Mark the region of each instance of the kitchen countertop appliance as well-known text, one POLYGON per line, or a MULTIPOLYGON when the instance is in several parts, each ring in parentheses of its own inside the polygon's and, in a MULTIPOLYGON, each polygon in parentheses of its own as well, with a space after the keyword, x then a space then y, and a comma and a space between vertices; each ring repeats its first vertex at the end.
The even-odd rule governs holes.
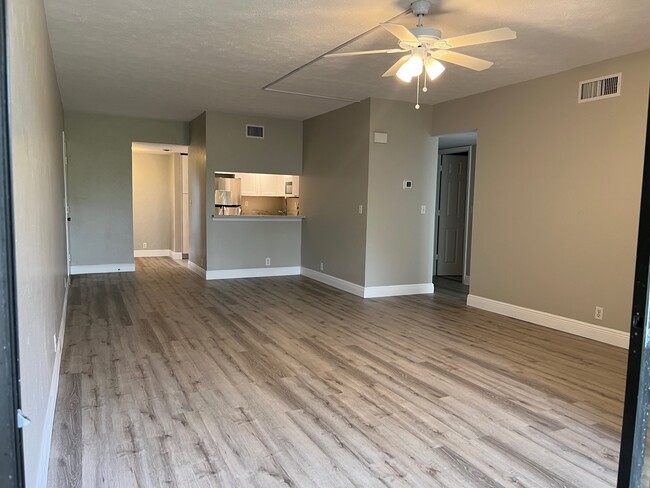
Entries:
POLYGON ((215 177, 215 215, 241 215, 241 178, 215 177))

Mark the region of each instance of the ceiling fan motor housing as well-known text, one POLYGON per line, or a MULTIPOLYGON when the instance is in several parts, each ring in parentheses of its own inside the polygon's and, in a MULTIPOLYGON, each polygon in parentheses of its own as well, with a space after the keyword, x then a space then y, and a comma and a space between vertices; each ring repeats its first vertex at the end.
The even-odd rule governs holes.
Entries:
POLYGON ((421 15, 427 15, 429 12, 432 3, 428 0, 417 0, 412 2, 410 7, 414 15, 418 16, 421 15))

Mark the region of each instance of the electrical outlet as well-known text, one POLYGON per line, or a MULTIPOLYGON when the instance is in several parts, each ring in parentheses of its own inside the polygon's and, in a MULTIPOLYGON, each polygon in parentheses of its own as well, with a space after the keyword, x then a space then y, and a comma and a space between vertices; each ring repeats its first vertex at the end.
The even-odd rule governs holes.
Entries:
POLYGON ((143 242, 142 247, 143 249, 147 249, 147 245, 148 246, 146 242, 143 242))
POLYGON ((426 212, 426 205, 421 205, 421 214, 425 214, 426 212))
POLYGON ((323 271, 324 269, 324 265, 322 261, 320 264, 320 271, 323 271))
POLYGON ((266 258, 265 260, 265 264, 266 266, 270 266, 271 264, 271 260, 270 258, 266 258))
POLYGON ((359 205, 358 208, 358 212, 359 214, 363 214, 363 205, 359 205))
POLYGON ((249 202, 247 199, 244 203, 244 206, 247 207, 249 206, 249 202))
POLYGON ((604 311, 603 307, 597 306, 595 309, 595 319, 600 320, 604 319, 603 318, 604 311))

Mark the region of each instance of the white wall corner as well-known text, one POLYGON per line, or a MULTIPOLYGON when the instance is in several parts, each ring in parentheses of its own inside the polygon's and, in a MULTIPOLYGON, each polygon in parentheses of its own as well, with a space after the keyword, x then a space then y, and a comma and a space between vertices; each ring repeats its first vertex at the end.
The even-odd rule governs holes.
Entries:
POLYGON ((320 282, 355 295, 364 298, 364 287, 360 285, 343 280, 339 278, 322 273, 302 266, 300 274, 307 277, 320 282))
POLYGON ((424 294, 434 294, 434 287, 433 283, 424 283, 420 284, 393 285, 385 286, 364 287, 364 298, 371 298, 409 295, 424 294))
POLYGON ((172 251, 168 249, 162 249, 158 250, 154 249, 139 249, 134 251, 134 257, 169 257, 172 253, 172 251))
POLYGON ((193 272, 197 274, 205 279, 206 277, 206 270, 189 260, 188 261, 188 269, 193 272))
POLYGON ((41 448, 38 469, 37 482, 36 486, 44 488, 47 484, 51 444, 54 422, 54 417, 59 386, 60 370, 63 349, 66 324, 69 286, 65 288, 60 325, 57 337, 57 341, 56 352, 49 393, 47 409, 44 422, 41 448))
POLYGON ((294 267, 280 267, 258 268, 233 269, 225 270, 208 270, 206 273, 206 280, 234 279, 241 278, 265 277, 301 275, 301 269, 298 265, 294 267))
POLYGON ((110 264, 88 265, 71 265, 71 275, 95 274, 100 273, 130 272, 135 272, 135 263, 125 263, 123 264, 110 264))
POLYGON ((470 294, 467 299, 467 305, 473 307, 503 315, 539 325, 623 348, 627 348, 629 344, 629 333, 608 328, 536 310, 526 308, 470 294))

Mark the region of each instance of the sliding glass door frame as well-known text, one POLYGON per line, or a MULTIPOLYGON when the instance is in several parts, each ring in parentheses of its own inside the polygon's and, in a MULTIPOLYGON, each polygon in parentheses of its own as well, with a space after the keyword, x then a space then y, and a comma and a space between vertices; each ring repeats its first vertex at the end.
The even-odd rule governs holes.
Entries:
POLYGON ((650 106, 646 131, 646 138, 638 237, 635 275, 626 382, 625 401, 619 460, 617 488, 636 488, 640 486, 644 460, 650 396, 650 347, 648 303, 648 283, 650 263, 650 106))

